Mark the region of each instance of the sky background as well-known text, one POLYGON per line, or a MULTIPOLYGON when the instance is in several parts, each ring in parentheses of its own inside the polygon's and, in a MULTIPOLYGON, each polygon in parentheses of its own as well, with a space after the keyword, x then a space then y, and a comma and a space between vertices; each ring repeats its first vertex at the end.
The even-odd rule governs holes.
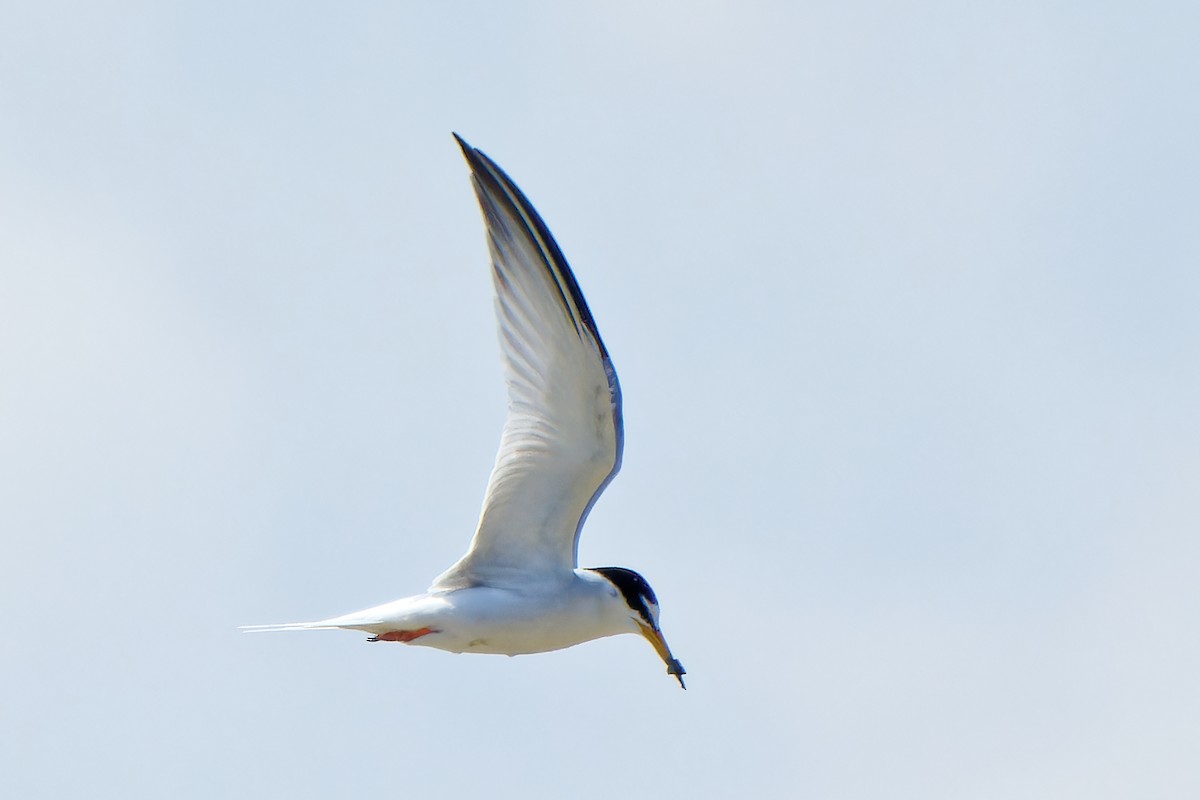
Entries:
POLYGON ((745 3, 87 2, 0 2, 0 216, 0 795, 17 798, 487 797, 1169 798, 1200 797, 1200 48, 1196 3, 745 3), (627 440, 624 469, 594 509, 581 542, 582 564, 633 566, 658 590, 667 639, 690 672, 682 693, 645 642, 630 635, 516 660, 365 643, 357 632, 242 636, 237 625, 323 618, 421 591, 467 547, 499 438, 505 405, 481 219, 452 129, 496 159, 534 200, 572 263, 623 381, 627 440))

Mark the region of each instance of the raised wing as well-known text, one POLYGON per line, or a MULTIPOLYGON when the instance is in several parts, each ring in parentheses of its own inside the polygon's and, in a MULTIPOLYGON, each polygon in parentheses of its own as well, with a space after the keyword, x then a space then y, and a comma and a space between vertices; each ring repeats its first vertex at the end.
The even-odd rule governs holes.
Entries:
POLYGON ((473 181, 486 224, 496 297, 495 303, 508 393, 508 414, 477 529, 467 554, 433 583, 434 591, 474 585, 520 586, 567 579, 576 565, 579 533, 591 506, 619 469, 623 443, 620 390, 615 372, 580 289, 563 255, 539 215, 520 190, 493 161, 455 135, 471 168, 473 181))

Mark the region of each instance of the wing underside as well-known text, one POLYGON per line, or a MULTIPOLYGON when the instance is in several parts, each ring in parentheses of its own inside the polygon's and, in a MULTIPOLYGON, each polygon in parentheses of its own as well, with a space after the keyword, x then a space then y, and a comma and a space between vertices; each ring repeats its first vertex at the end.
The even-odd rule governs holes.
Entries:
POLYGON ((508 395, 508 413, 477 529, 467 554, 434 582, 434 590, 475 585, 526 585, 533 581, 564 579, 575 567, 579 532, 593 503, 619 469, 623 442, 620 390, 617 377, 590 312, 567 263, 540 216, 518 188, 493 161, 460 139, 485 221, 492 263, 496 313, 508 395))

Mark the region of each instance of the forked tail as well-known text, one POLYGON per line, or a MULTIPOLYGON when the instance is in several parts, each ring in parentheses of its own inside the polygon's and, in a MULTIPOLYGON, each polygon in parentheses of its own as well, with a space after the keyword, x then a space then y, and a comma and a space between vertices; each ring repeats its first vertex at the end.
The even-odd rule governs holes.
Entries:
POLYGON ((310 630, 317 630, 336 629, 340 627, 327 621, 319 622, 308 622, 262 625, 253 625, 239 626, 239 630, 245 633, 251 633, 285 631, 310 630))

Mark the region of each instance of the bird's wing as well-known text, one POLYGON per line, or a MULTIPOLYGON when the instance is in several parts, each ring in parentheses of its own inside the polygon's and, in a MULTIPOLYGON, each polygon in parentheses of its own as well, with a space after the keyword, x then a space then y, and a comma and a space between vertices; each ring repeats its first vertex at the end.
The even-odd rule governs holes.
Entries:
POLYGON ((435 581, 434 590, 476 585, 526 586, 535 581, 564 580, 576 566, 578 536, 591 506, 620 467, 623 439, 620 390, 616 374, 583 296, 566 261, 538 213, 510 178, 489 158, 456 136, 469 164, 486 225, 493 268, 496 310, 508 393, 508 413, 476 533, 467 554, 435 581))

